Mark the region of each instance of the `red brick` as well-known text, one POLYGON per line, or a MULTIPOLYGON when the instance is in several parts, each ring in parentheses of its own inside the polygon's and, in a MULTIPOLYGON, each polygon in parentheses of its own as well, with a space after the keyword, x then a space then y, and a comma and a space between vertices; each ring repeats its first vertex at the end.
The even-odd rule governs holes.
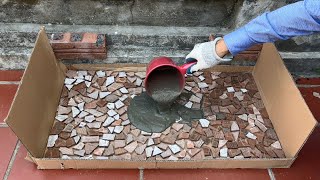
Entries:
POLYGON ((320 98, 315 97, 313 94, 313 92, 317 92, 320 93, 320 87, 309 87, 311 88, 300 87, 299 89, 306 102, 314 116, 317 120, 319 123, 320 121, 320 98))
POLYGON ((12 155, 17 142, 17 139, 13 132, 8 128, 0 128, 0 179, 3 179, 12 155))
POLYGON ((73 60, 76 59, 104 59, 108 56, 107 55, 106 53, 55 53, 56 58, 59 59, 73 60))
POLYGON ((24 71, 22 70, 1 70, 0 73, 0 81, 20 81, 22 77, 24 71))
POLYGON ((73 42, 71 40, 72 33, 68 32, 63 34, 63 39, 59 40, 52 40, 50 41, 51 45, 54 50, 61 49, 88 48, 106 48, 106 40, 105 35, 99 35, 95 33, 79 33, 83 35, 81 41, 77 41, 73 42), (101 42, 98 42, 98 36, 104 37, 101 40, 101 42))
POLYGON ((116 179, 123 180, 121 179, 130 180, 134 180, 139 179, 139 170, 119 170, 115 169, 109 170, 71 170, 37 170, 36 165, 24 159, 26 157, 27 151, 22 144, 18 152, 8 179, 11 180, 21 179, 23 176, 23 179, 42 180, 40 179, 53 180, 57 179, 62 180, 67 180, 71 179, 82 180, 93 179, 91 180, 106 179, 111 179, 118 180, 116 179))
POLYGON ((288 179, 292 180, 309 179, 320 179, 319 166, 320 162, 320 158, 319 154, 320 150, 320 142, 319 144, 320 136, 320 128, 318 127, 317 127, 299 154, 298 157, 290 169, 273 169, 273 171, 277 180, 282 180, 288 179))
POLYGON ((7 115, 14 97, 17 89, 18 85, 12 84, 0 85, 0 123, 3 122, 7 115))
POLYGON ((161 179, 170 180, 172 179, 177 180, 185 180, 206 179, 210 180, 211 179, 223 179, 230 180, 228 179, 245 180, 251 180, 249 179, 255 180, 259 179, 260 180, 270 180, 267 170, 249 169, 224 169, 226 170, 218 169, 193 169, 195 170, 186 169, 184 170, 144 170, 144 179, 147 180, 161 179))
POLYGON ((60 49, 54 50, 54 53, 102 53, 106 52, 106 49, 102 48, 92 49, 93 48, 88 49, 84 49, 85 48, 81 49, 60 49))

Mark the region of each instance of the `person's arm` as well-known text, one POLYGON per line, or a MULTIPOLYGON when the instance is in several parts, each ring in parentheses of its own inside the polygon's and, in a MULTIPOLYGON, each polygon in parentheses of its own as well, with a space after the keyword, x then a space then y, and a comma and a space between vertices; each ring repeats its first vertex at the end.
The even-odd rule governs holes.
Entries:
POLYGON ((217 54, 222 57, 229 51, 232 55, 236 55, 240 52, 245 50, 253 45, 268 42, 273 42, 277 40, 285 40, 295 36, 309 35, 316 32, 320 32, 320 0, 304 0, 283 7, 271 12, 263 14, 252 20, 247 24, 239 29, 224 36, 223 41, 222 40, 217 43, 216 48, 217 54))

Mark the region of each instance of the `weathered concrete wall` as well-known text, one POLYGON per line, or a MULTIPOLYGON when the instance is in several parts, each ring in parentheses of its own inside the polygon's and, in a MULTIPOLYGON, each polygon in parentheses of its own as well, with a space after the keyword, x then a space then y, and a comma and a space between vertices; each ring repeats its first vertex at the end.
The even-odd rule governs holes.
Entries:
POLYGON ((108 25, 134 25, 169 26, 223 26, 229 22, 234 15, 234 9, 238 0, 195 0, 197 1, 189 0, 72 0, 68 1, 62 0, 2 0, 2 6, 0 3, 0 22, 21 23, 65 24, 108 25))

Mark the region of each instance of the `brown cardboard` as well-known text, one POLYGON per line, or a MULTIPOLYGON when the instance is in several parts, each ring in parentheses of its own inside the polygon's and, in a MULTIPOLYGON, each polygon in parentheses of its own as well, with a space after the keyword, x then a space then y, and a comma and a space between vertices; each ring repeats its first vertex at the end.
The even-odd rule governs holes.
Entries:
POLYGON ((6 122, 28 150, 34 157, 43 157, 50 129, 51 129, 60 95, 65 76, 63 72, 64 70, 63 66, 56 60, 52 49, 47 38, 45 31, 41 29, 38 36, 31 56, 29 60, 29 63, 25 71, 19 87, 18 92, 15 97, 8 116, 6 122))
MULTIPOLYGON (((267 159, 205 159, 201 161, 147 161, 111 160, 78 160, 51 159, 43 158, 49 132, 53 122, 63 83, 65 76, 66 68, 63 64, 56 60, 44 30, 43 28, 38 36, 34 50, 32 54, 28 65, 7 119, 8 124, 16 134, 29 151, 28 159, 38 165, 38 169, 103 169, 120 168, 124 169, 133 168, 144 168, 148 169, 159 168, 167 169, 188 168, 283 168, 290 167, 296 158, 297 154, 317 124, 296 87, 292 78, 283 63, 273 44, 265 44, 260 54, 256 67, 218 66, 207 70, 210 71, 245 72, 252 72, 261 94, 267 110, 277 132, 287 158, 267 159)), ((97 65, 87 64, 76 64, 67 66, 68 69, 99 70, 130 71, 138 71, 145 70, 145 64, 101 64, 97 65)))
POLYGON ((316 121, 310 111, 289 73, 275 47, 273 44, 265 44, 253 72, 254 77, 260 93, 274 127, 278 135, 280 142, 287 157, 295 157, 312 131, 316 124, 316 121))

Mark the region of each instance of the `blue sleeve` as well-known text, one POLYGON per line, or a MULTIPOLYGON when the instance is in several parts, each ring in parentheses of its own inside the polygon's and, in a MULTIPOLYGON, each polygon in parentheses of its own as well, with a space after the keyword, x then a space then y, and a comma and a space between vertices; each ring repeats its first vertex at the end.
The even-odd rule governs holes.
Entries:
POLYGON ((268 42, 273 42, 277 40, 285 40, 295 36, 309 35, 316 32, 320 32, 320 0, 304 0, 283 7, 271 12, 262 14, 249 22, 249 23, 233 32, 224 36, 224 40, 231 54, 235 55, 242 51, 243 51, 255 44, 258 44, 268 42))

